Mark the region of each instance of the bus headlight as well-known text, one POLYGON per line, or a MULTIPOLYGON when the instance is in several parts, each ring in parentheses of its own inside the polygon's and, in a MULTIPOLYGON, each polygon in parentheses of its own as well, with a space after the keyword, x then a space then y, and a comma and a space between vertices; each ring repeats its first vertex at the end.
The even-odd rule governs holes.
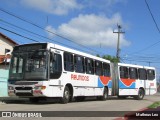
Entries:
POLYGON ((34 89, 37 90, 42 90, 46 89, 46 86, 35 86, 34 89))
POLYGON ((14 87, 12 86, 8 86, 8 90, 14 90, 14 87))

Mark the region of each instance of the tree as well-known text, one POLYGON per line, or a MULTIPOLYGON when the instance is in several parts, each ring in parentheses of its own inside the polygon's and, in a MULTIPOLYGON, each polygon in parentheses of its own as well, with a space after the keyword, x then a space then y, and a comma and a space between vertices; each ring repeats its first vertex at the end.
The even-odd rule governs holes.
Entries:
POLYGON ((102 58, 110 61, 116 63, 121 62, 118 60, 119 59, 114 56, 108 55, 103 55, 102 57, 98 54, 95 56, 100 57, 102 58))
POLYGON ((100 57, 100 55, 98 54, 95 56, 100 57))
POLYGON ((108 60, 112 61, 110 62, 118 63, 119 62, 118 58, 114 57, 116 56, 107 55, 103 55, 102 58, 108 60))

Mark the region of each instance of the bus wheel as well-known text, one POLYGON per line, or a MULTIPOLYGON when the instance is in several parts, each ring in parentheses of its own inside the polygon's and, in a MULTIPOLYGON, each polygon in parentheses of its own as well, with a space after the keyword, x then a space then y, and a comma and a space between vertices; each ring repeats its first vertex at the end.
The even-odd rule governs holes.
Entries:
POLYGON ((139 89, 138 95, 136 97, 137 100, 142 100, 144 98, 144 94, 145 94, 143 89, 139 89))
POLYGON ((29 101, 32 103, 38 103, 39 102, 39 98, 29 98, 29 101))
POLYGON ((69 102, 70 98, 70 92, 68 87, 66 86, 64 90, 63 97, 61 99, 61 103, 65 104, 69 102))
POLYGON ((104 88, 103 96, 99 96, 98 98, 99 100, 103 100, 104 101, 108 99, 108 92, 107 88, 104 88))

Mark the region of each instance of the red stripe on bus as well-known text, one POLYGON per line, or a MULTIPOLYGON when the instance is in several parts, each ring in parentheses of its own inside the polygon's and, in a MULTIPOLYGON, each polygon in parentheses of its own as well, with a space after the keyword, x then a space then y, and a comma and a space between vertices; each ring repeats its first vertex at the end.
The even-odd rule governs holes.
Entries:
POLYGON ((121 80, 126 86, 130 86, 130 85, 137 80, 134 79, 127 79, 121 78, 121 80))
POLYGON ((109 80, 111 80, 111 77, 101 76, 100 75, 100 79, 103 84, 106 85, 108 84, 109 80))

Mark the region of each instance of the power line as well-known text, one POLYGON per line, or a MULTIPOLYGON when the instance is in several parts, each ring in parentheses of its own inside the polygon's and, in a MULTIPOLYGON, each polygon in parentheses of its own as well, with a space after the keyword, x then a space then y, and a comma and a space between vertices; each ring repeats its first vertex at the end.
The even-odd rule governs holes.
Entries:
MULTIPOLYGON (((54 40, 41 35, 34 32, 32 32, 28 30, 13 24, 1 19, 0 20, 0 21, 4 23, 17 28, 30 33, 38 36, 49 40, 53 42, 55 42, 59 44, 65 45, 66 46, 71 47, 71 46, 64 44, 60 42, 54 40)), ((76 48, 72 46, 72 48, 77 49, 79 48, 76 48)), ((84 50, 80 50, 85 52, 87 51, 84 50)))
POLYGON ((130 61, 143 62, 149 63, 147 62, 154 63, 160 63, 160 61, 152 61, 152 62, 149 60, 144 60, 132 59, 124 59, 122 60, 130 61))
POLYGON ((0 27, 0 29, 1 29, 14 34, 21 37, 28 39, 35 42, 40 42, 38 41, 33 39, 22 35, 12 31, 4 28, 2 27, 0 27))
MULTIPOLYGON (((8 28, 6 27, 10 28, 10 31, 11 29, 16 30, 17 33, 17 29, 16 29, 13 27, 4 23, 0 23, 2 26, 0 27, 7 26, 3 28, 8 28)), ((26 43, 25 42, 19 39, 15 39, 17 43, 22 44, 26 43)))
POLYGON ((151 48, 152 47, 160 43, 160 41, 157 42, 144 48, 138 51, 131 53, 128 54, 134 54, 139 53, 151 48))
POLYGON ((96 53, 100 53, 97 51, 87 47, 72 40, 68 38, 58 34, 51 31, 47 30, 44 28, 30 21, 16 15, 1 8, 0 7, 0 11, 1 11, 9 15, 19 19, 34 26, 38 28, 46 31, 59 37, 71 42, 76 44, 89 50, 93 52, 94 51, 96 53))
MULTIPOLYGON (((160 30, 156 21, 151 10, 149 5, 147 1, 148 0, 145 0, 145 3, 148 9, 154 23, 157 29, 159 34, 160 34, 160 30)), ((158 41, 154 43, 138 51, 131 53, 129 54, 134 54, 142 52, 160 43, 160 41, 158 41)))
POLYGON ((27 32, 38 36, 52 41, 55 42, 60 43, 58 44, 63 44, 59 42, 54 40, 41 35, 36 33, 23 28, 8 22, 4 20, 0 19, 0 21, 4 23, 14 27, 22 30, 27 32))
POLYGON ((150 53, 148 54, 137 54, 131 55, 127 54, 123 54, 123 58, 129 58, 127 57, 131 58, 129 57, 134 58, 139 58, 137 59, 142 58, 146 59, 144 58, 148 59, 152 58, 150 59, 155 58, 156 58, 160 59, 160 53, 153 53, 155 54, 151 53, 153 54, 150 53))
POLYGON ((160 34, 160 30, 156 21, 152 13, 148 3, 147 0, 145 0, 145 2, 149 11, 150 14, 153 20, 154 24, 155 24, 158 31, 160 34))
POLYGON ((143 56, 137 55, 139 56, 132 55, 134 56, 130 56, 124 57, 122 58, 126 58, 139 59, 155 59, 159 60, 160 58, 160 56, 155 56, 157 57, 153 56, 155 57, 151 56, 143 56))
POLYGON ((122 59, 126 60, 130 60, 135 61, 139 60, 142 61, 146 61, 159 62, 160 57, 147 57, 135 56, 131 56, 129 57, 125 57, 122 59))

